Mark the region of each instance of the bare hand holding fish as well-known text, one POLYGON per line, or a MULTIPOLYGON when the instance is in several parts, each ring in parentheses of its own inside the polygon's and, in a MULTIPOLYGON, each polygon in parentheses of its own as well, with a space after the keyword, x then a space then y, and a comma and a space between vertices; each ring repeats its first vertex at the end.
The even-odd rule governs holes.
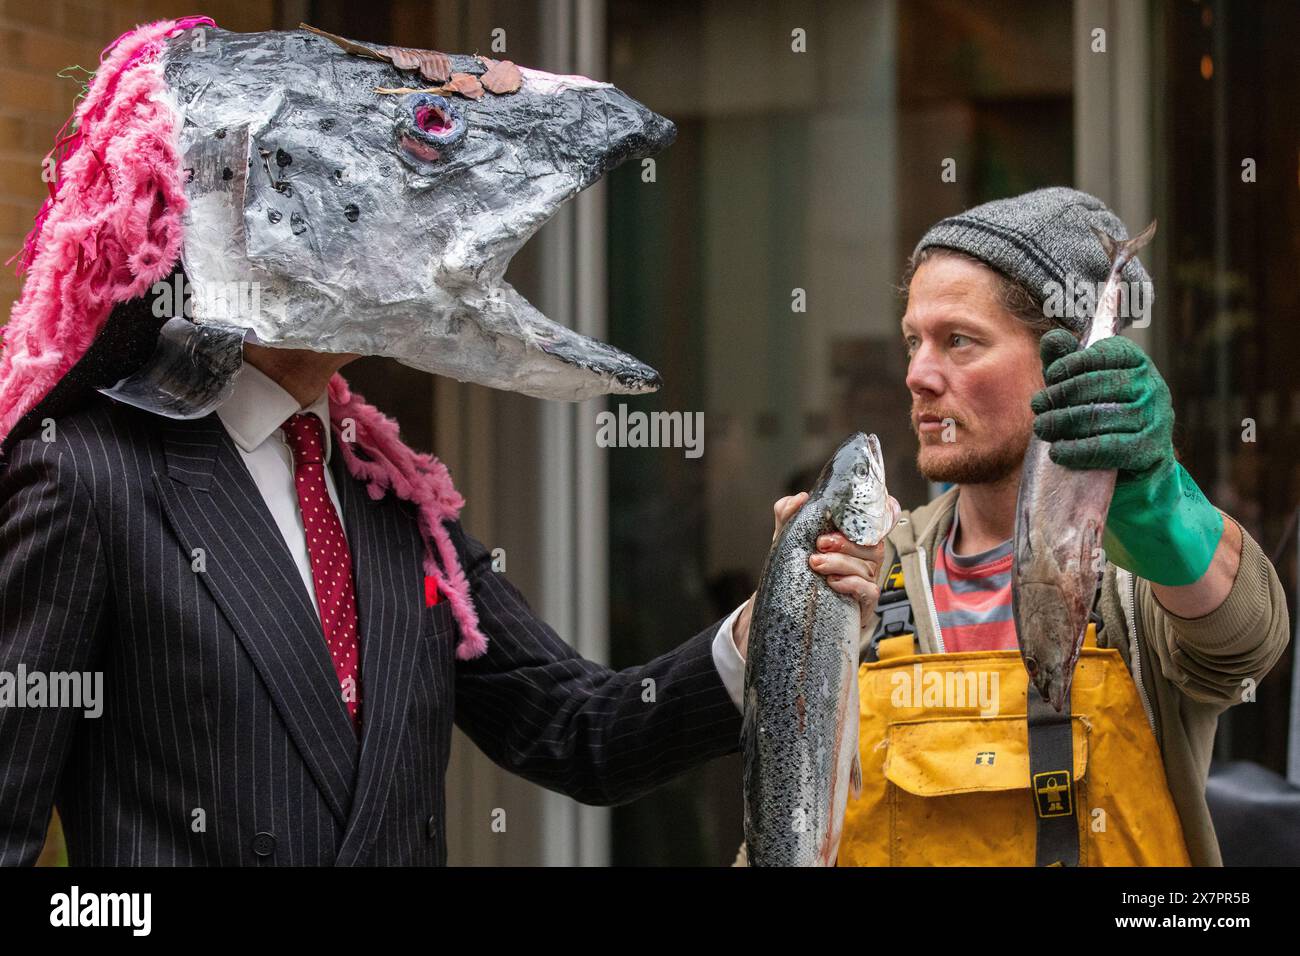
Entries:
MULTIPOLYGON (((876 544, 865 546, 856 544, 837 530, 817 537, 817 552, 809 556, 809 567, 825 577, 832 590, 857 598, 861 607, 863 622, 873 612, 880 592, 877 580, 884 553, 884 536, 876 544)), ((808 491, 777 499, 773 507, 775 523, 772 542, 776 541, 785 525, 809 499, 808 491)), ((754 593, 744 606, 733 627, 732 635, 740 656, 746 657, 753 606, 758 593, 754 593)), ((902 509, 898 501, 889 495, 888 502, 890 512, 889 527, 892 527, 902 509)))

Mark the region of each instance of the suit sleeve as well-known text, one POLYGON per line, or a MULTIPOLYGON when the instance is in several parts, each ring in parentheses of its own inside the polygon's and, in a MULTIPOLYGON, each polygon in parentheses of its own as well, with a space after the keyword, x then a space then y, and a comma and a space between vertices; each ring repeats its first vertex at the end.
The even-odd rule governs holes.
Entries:
POLYGON ((43 845, 64 761, 86 706, 16 706, 32 674, 50 675, 93 671, 98 655, 99 616, 106 600, 106 570, 91 501, 69 456, 56 444, 27 439, 14 445, 8 462, 0 468, 0 677, 8 686, 0 692, 0 865, 29 865, 35 862, 43 845))
POLYGON ((534 614, 519 591, 491 567, 489 551, 455 524, 450 529, 469 578, 488 650, 481 658, 456 663, 455 705, 457 725, 497 764, 533 782, 588 804, 615 805, 634 799, 692 767, 737 749, 742 719, 714 665, 712 643, 721 621, 647 664, 617 671, 582 658, 534 614))

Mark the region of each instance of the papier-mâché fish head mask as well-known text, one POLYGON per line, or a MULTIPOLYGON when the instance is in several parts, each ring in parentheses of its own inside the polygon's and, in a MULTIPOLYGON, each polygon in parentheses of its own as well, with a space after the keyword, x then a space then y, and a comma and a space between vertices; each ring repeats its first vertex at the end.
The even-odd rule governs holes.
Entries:
POLYGON ((220 30, 204 17, 133 30, 110 47, 64 144, 56 185, 23 254, 29 285, 10 322, 0 386, 31 385, 24 398, 6 397, 0 411, 2 437, 91 349, 94 339, 127 300, 153 301, 152 321, 131 324, 132 369, 104 361, 96 374, 121 376, 92 383, 117 399, 180 418, 205 414, 220 402, 240 368, 243 340, 279 347, 390 357, 414 368, 541 398, 567 400, 655 390, 658 373, 632 357, 547 319, 502 278, 513 254, 569 199, 619 163, 653 154, 674 140, 674 125, 605 82, 541 72, 486 58, 358 43, 312 30, 242 34, 220 30), (184 299, 159 310, 159 289, 174 283, 184 299))

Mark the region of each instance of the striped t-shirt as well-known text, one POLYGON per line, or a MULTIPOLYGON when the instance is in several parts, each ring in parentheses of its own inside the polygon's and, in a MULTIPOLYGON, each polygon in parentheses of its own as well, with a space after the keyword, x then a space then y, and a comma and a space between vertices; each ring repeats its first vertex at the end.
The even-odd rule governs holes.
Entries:
POLYGON ((933 580, 933 595, 945 650, 949 652, 1002 650, 1015 650, 1018 646, 1012 611, 1011 585, 1012 565, 1012 541, 1008 540, 995 548, 973 555, 956 555, 952 549, 957 527, 957 519, 955 511, 953 524, 936 559, 933 580))

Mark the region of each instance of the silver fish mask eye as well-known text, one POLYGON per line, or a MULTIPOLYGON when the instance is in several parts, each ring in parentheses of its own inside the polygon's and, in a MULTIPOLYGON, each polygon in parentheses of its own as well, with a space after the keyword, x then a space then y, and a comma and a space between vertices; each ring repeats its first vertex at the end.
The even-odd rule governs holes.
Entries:
POLYGON ((418 170, 450 156, 466 137, 468 125, 463 111, 443 96, 424 93, 417 93, 406 96, 397 117, 396 127, 401 157, 409 162, 413 161, 418 170))

